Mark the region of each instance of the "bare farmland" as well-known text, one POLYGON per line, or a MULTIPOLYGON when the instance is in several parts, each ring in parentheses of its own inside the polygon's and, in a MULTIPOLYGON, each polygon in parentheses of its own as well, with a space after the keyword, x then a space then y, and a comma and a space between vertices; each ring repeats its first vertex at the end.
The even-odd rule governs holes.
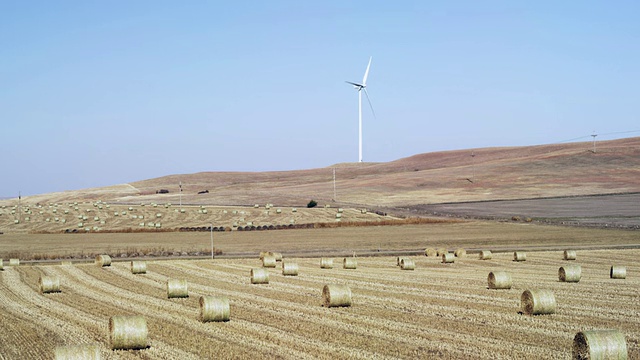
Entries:
POLYGON ((126 262, 114 263, 109 269, 89 265, 63 266, 58 265, 6 267, 0 276, 0 300, 4 330, 0 334, 0 355, 5 358, 50 358, 56 345, 98 342, 105 358, 294 358, 299 359, 374 358, 539 359, 567 359, 571 357, 571 345, 574 334, 581 330, 618 328, 626 335, 630 359, 640 358, 640 321, 637 317, 640 282, 637 261, 640 250, 619 250, 579 251, 577 263, 582 266, 582 280, 578 283, 569 284, 558 282, 558 268, 566 264, 561 251, 529 252, 526 262, 513 262, 510 253, 494 254, 493 260, 481 261, 473 254, 450 265, 441 264, 440 259, 415 256, 416 271, 401 271, 392 257, 359 257, 357 270, 320 269, 319 259, 295 258, 300 268, 300 276, 284 277, 278 269, 270 269, 270 284, 252 285, 249 281, 249 270, 260 265, 259 259, 180 260, 148 262, 147 275, 132 275, 126 262), (113 315, 144 315, 149 326, 150 348, 139 351, 108 351, 108 318, 113 315), (519 298, 524 289, 550 288, 556 296, 558 310, 555 314, 533 317, 519 314, 519 298), (202 323, 198 321, 198 298, 202 295, 227 296, 231 302, 231 321, 224 323, 202 323), (321 294, 323 284, 347 284, 353 292, 353 306, 346 308, 323 308, 321 294), (510 290, 487 290, 487 274, 495 269, 511 272, 514 285, 510 290), (190 298, 185 299, 166 299, 165 283, 168 278, 185 278, 189 283, 190 298), (61 278, 62 293, 41 295, 36 291, 39 275, 55 275, 61 278), (627 267, 627 280, 609 280, 609 268, 613 263, 627 267))

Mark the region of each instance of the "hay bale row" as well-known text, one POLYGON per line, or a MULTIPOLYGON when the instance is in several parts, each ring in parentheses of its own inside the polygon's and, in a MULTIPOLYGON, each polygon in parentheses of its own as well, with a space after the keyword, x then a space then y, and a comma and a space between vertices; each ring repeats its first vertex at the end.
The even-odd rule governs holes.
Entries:
POLYGON ((296 276, 298 275, 299 267, 297 263, 293 263, 288 261, 284 262, 282 262, 282 274, 285 276, 296 276))
MULTIPOLYGON (((615 265, 610 267, 610 278, 613 279, 625 279, 626 277, 626 268, 623 266, 617 266, 615 265)), ((1 266, 1 261, 0 263, 0 268, 1 266)))
POLYGON ((60 281, 59 277, 51 276, 43 276, 45 275, 39 277, 39 285, 40 293, 43 294, 52 293, 56 293, 61 292, 60 287, 60 281))
POLYGON ((479 259, 482 260, 488 260, 492 259, 492 252, 488 250, 481 250, 479 254, 479 259))
POLYGON ((597 359, 626 360, 628 357, 626 340, 624 334, 617 330, 594 330, 579 332, 575 335, 572 348, 572 359, 597 359))
POLYGON ((189 298, 188 291, 188 284, 186 280, 182 279, 167 279, 167 298, 189 298))
POLYGON ((466 250, 462 248, 458 248, 460 249, 456 249, 454 252, 455 257, 462 258, 466 257, 466 250))
POLYGON ((576 260, 577 257, 576 252, 575 250, 565 250, 563 254, 563 259, 566 260, 576 260))
POLYGON ((521 251, 515 251, 514 253, 514 257, 513 261, 519 262, 526 261, 526 253, 521 251))
POLYGON ((506 272, 502 271, 496 271, 494 272, 490 272, 488 276, 488 289, 511 289, 512 285, 512 279, 510 274, 506 272))
POLYGON ((533 290, 527 290, 522 293, 521 298, 521 309, 524 314, 531 315, 552 314, 556 312, 556 302, 554 294, 551 290, 541 289, 535 289, 533 290))
POLYGON ((333 259, 331 258, 321 258, 320 267, 322 269, 332 269, 333 267, 333 259))
POLYGON ((230 317, 230 307, 228 298, 224 297, 205 296, 201 296, 199 300, 200 308, 200 315, 199 319, 203 322, 224 322, 229 321, 230 317))
POLYGON ((148 347, 147 343, 148 331, 146 320, 143 316, 112 316, 109 320, 109 329, 111 349, 114 350, 128 350, 143 349, 148 347))
POLYGON ((86 344, 84 345, 60 346, 55 348, 54 352, 55 360, 97 360, 101 359, 100 348, 100 344, 86 344))
POLYGON ((411 259, 406 259, 406 258, 401 260, 400 265, 401 270, 414 270, 415 268, 415 262, 411 259))
POLYGON ((100 267, 104 267, 111 266, 111 257, 108 255, 98 255, 95 260, 95 264, 100 267))
POLYGON ((349 287, 346 285, 331 284, 333 285, 325 285, 322 292, 323 300, 323 306, 328 307, 346 307, 351 306, 352 300, 351 291, 349 287))
POLYGON ((255 269, 251 269, 251 283, 254 284, 268 284, 269 282, 269 274, 266 269, 260 268, 253 268, 255 269))
POLYGON ((343 269, 356 269, 357 267, 357 259, 354 257, 345 257, 343 261, 343 269))
POLYGON ((579 282, 581 278, 581 266, 577 265, 568 265, 559 268, 558 274, 559 278, 559 281, 564 282, 579 282))
POLYGON ((453 253, 444 253, 440 256, 442 256, 442 262, 443 264, 447 264, 454 263, 455 261, 455 257, 453 253))
POLYGON ((131 270, 132 274, 146 274, 147 266, 145 261, 132 261, 131 264, 131 270))

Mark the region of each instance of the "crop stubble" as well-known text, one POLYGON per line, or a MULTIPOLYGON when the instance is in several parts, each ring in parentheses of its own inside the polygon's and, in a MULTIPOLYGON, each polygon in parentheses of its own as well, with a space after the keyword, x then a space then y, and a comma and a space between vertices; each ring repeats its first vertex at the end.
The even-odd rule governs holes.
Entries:
MULTIPOLYGON (((126 263, 115 263, 110 270, 90 266, 61 267, 51 266, 19 267, 2 274, 2 306, 11 316, 25 318, 27 328, 38 319, 45 319, 40 336, 46 331, 56 333, 54 339, 69 344, 76 336, 86 342, 105 342, 107 317, 118 314, 139 314, 147 317, 151 348, 145 351, 146 357, 157 358, 171 355, 183 357, 221 357, 343 358, 434 357, 503 359, 533 357, 543 359, 570 358, 572 339, 576 332, 593 328, 618 328, 627 336, 630 356, 638 356, 639 323, 636 316, 639 281, 633 276, 640 270, 635 261, 640 250, 612 250, 579 253, 584 276, 579 284, 559 283, 556 268, 563 265, 562 252, 529 252, 526 264, 512 262, 511 253, 496 253, 493 260, 460 259, 453 265, 440 264, 439 259, 416 257, 416 271, 399 272, 392 257, 360 258, 358 270, 320 269, 316 259, 296 259, 301 270, 298 277, 283 277, 276 268, 269 271, 273 281, 264 286, 251 286, 248 270, 260 264, 258 259, 199 261, 167 261, 149 262, 148 274, 139 276, 131 275, 126 263), (529 287, 545 287, 553 291, 559 304, 555 315, 531 317, 518 314, 520 292, 529 287), (223 324, 202 324, 197 321, 197 298, 200 294, 228 296, 231 302, 231 321, 223 324), (344 309, 322 308, 321 289, 327 283, 347 283, 353 291, 353 307, 344 309), (36 291, 37 278, 42 273, 61 276, 64 293, 42 298, 36 291), (185 278, 189 283, 191 298, 166 300, 165 284, 168 277, 185 278), (509 271, 513 278, 513 289, 497 292, 486 289, 486 274, 499 270, 509 271), (613 262, 626 265, 631 276, 621 281, 608 279, 609 267, 613 262), (60 324, 67 327, 65 331, 55 330, 60 324)), ((36 355, 50 354, 52 344, 23 336, 20 341, 36 355)), ((130 352, 106 353, 113 358, 136 356, 130 352)))

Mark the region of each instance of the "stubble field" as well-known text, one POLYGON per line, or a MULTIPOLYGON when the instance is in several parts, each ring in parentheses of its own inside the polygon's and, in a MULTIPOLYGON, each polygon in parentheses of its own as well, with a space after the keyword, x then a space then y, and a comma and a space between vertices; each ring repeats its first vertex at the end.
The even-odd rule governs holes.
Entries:
POLYGON ((467 359, 570 359, 573 335, 582 330, 615 328, 625 333, 631 359, 640 358, 640 321, 637 316, 640 305, 639 249, 578 251, 576 263, 582 265, 582 280, 578 283, 558 282, 558 268, 570 262, 562 260, 562 251, 527 252, 527 262, 512 262, 512 253, 498 253, 490 260, 479 260, 474 253, 451 264, 442 264, 439 258, 415 256, 416 269, 412 271, 399 270, 395 257, 359 257, 356 270, 342 269, 341 258, 335 257, 334 269, 321 269, 318 258, 284 258, 299 264, 299 276, 283 276, 280 268, 269 269, 270 284, 252 285, 249 279, 250 269, 261 266, 259 259, 233 259, 148 261, 147 274, 131 275, 128 262, 116 262, 104 269, 90 264, 72 266, 50 265, 6 267, 0 274, 0 305, 3 315, 0 336, 0 358, 52 358, 55 346, 99 342, 103 357, 108 359, 147 358, 154 359, 239 358, 328 359, 446 358, 467 359), (143 315, 149 327, 149 349, 134 351, 108 351, 108 318, 114 315, 143 315), (558 308, 556 314, 535 316, 520 315, 520 296, 525 289, 549 288, 555 293, 558 308), (227 296, 231 305, 231 320, 223 323, 200 323, 198 301, 201 295, 227 296), (344 308, 322 308, 322 289, 325 284, 345 284, 351 287, 353 306, 344 308), (487 273, 497 270, 506 270, 514 277, 511 290, 488 290, 487 273), (189 299, 167 299, 165 286, 168 278, 183 278, 189 282, 189 299), (38 291, 38 278, 42 275, 55 275, 61 279, 61 293, 41 295, 38 291), (613 264, 627 266, 627 279, 610 280, 609 269, 613 264))

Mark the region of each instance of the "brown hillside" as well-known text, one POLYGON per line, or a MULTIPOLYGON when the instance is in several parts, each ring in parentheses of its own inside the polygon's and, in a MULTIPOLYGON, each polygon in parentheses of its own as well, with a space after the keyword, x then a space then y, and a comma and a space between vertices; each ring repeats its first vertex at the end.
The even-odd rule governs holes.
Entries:
POLYGON ((168 176, 108 187, 39 195, 27 198, 31 202, 42 202, 98 200, 114 203, 179 203, 179 181, 183 184, 182 202, 186 204, 225 205, 247 205, 272 203, 278 206, 304 206, 311 198, 321 203, 330 203, 334 197, 333 169, 336 169, 336 199, 338 203, 368 206, 402 206, 435 203, 577 195, 603 194, 640 191, 640 137, 598 142, 596 153, 592 152, 591 142, 518 147, 506 147, 426 153, 385 163, 348 163, 317 169, 274 172, 206 172, 168 176), (158 189, 168 189, 170 194, 155 194, 158 189), (196 194, 203 190, 209 190, 208 194, 196 194))

